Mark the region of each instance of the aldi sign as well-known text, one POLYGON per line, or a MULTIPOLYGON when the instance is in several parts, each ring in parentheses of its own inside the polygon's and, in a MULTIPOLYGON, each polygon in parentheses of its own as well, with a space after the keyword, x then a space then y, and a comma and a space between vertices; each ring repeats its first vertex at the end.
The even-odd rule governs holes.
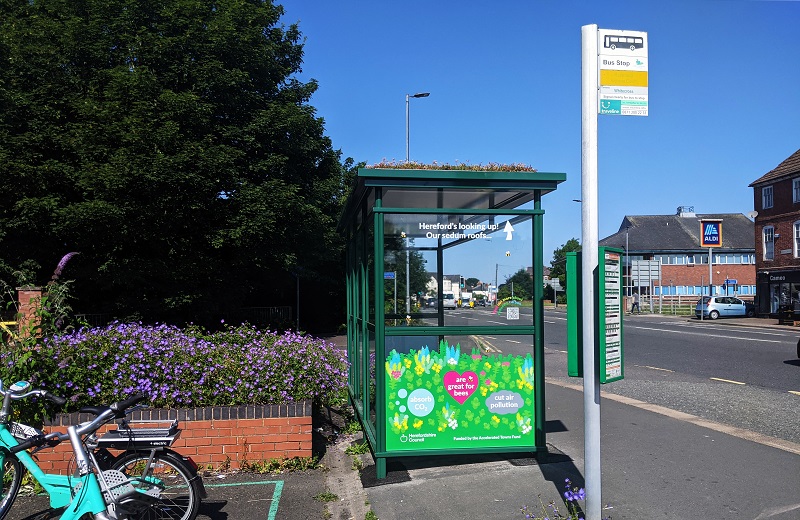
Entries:
POLYGON ((722 247, 722 222, 718 220, 701 220, 701 247, 722 247))

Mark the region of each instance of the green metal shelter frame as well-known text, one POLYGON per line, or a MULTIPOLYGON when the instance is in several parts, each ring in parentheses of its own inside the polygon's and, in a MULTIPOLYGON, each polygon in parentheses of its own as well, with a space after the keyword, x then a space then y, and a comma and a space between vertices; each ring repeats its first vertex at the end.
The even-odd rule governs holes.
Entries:
POLYGON ((376 462, 377 478, 385 478, 387 458, 467 453, 530 452, 546 454, 543 327, 543 220, 542 197, 566 179, 566 174, 523 171, 436 170, 359 168, 356 184, 341 219, 340 229, 347 237, 347 328, 349 367, 348 394, 376 462), (454 276, 444 271, 456 255, 474 257, 498 268, 493 255, 501 239, 511 240, 510 228, 517 228, 518 242, 507 242, 523 249, 525 265, 532 265, 532 291, 530 302, 494 302, 493 323, 465 322, 468 310, 445 312, 448 285, 454 287, 454 276), (481 337, 518 336, 530 338, 531 352, 525 357, 490 353, 481 337), (421 277, 423 262, 435 263, 437 269, 423 273, 429 278, 423 287, 418 280, 412 294, 411 272, 421 277), (507 309, 510 321, 499 322, 501 310, 506 303, 519 308, 507 309), (406 288, 404 296, 397 291, 397 283, 406 288), (465 351, 473 344, 471 356, 465 351), (423 297, 426 291, 436 296, 423 297))

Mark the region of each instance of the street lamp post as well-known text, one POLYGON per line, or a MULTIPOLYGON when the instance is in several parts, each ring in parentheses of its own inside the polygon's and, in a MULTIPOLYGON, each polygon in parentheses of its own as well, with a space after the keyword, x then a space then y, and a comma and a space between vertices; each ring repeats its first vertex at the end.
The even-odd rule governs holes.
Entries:
POLYGON ((418 93, 411 95, 406 93, 406 163, 410 162, 409 149, 409 98, 422 98, 427 97, 431 94, 428 92, 424 92, 422 93, 418 93))

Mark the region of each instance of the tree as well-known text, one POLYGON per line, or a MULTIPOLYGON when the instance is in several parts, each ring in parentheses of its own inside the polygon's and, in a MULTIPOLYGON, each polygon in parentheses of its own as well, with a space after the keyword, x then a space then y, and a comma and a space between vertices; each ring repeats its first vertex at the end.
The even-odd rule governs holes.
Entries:
POLYGON ((391 303, 397 298, 397 309, 399 313, 405 313, 406 305, 406 294, 413 298, 415 295, 419 301, 426 296, 428 279, 425 260, 422 254, 414 249, 414 239, 408 239, 408 251, 406 247, 406 238, 399 234, 394 236, 387 235, 384 240, 384 269, 388 272, 394 272, 394 280, 384 282, 384 303, 386 312, 393 312, 394 307, 391 303), (408 273, 409 289, 407 294, 406 287, 406 274, 408 265, 408 273), (398 292, 394 295, 395 285, 398 292))
POLYGON ((554 279, 558 278, 562 287, 566 289, 567 285, 566 268, 566 260, 568 252, 576 252, 581 250, 581 246, 577 238, 571 238, 564 244, 563 244, 553 252, 553 258, 551 262, 550 278, 554 279))
POLYGON ((500 285, 498 289, 498 297, 501 299, 511 297, 513 292, 513 296, 518 299, 525 300, 531 300, 533 293, 533 282, 532 278, 526 269, 521 269, 511 276, 506 278, 505 284, 500 285))
POLYGON ((473 290, 479 283, 480 285, 480 280, 474 277, 470 277, 465 279, 465 286, 471 290, 473 290))
POLYGON ((295 274, 317 293, 341 295, 343 242, 335 227, 355 168, 351 160, 342 162, 308 100, 318 86, 314 80, 304 83, 294 77, 302 65, 302 37, 296 25, 280 26, 281 7, 266 1, 233 0, 221 3, 187 0, 128 2, 124 0, 4 0, 0 6, 0 172, 5 182, 0 187, 0 277, 8 279, 14 271, 39 280, 65 252, 80 251, 72 273, 78 308, 160 320, 209 320, 246 305, 271 305, 283 298, 293 303, 295 274))

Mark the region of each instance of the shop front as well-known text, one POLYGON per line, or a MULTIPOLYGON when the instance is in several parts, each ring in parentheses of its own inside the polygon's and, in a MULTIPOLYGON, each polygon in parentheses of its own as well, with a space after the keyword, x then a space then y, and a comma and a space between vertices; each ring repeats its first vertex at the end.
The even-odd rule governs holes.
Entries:
POLYGON ((757 275, 757 307, 759 316, 768 316, 774 318, 784 318, 791 313, 793 319, 800 319, 800 269, 772 269, 768 270, 758 270, 757 275))

